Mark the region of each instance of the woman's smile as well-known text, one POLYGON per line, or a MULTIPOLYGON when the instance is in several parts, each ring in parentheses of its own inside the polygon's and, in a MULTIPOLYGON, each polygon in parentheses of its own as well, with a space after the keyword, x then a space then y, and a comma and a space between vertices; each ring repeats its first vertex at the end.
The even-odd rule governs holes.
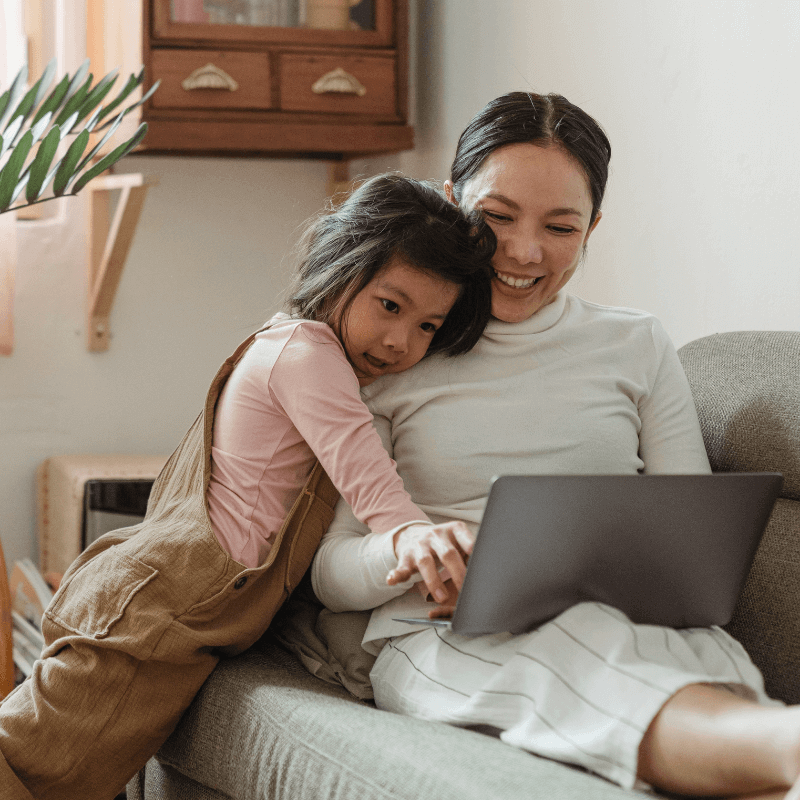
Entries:
POLYGON ((516 277, 512 274, 499 272, 496 268, 494 271, 496 279, 507 286, 518 289, 525 289, 530 288, 540 282, 544 275, 533 277, 516 277))

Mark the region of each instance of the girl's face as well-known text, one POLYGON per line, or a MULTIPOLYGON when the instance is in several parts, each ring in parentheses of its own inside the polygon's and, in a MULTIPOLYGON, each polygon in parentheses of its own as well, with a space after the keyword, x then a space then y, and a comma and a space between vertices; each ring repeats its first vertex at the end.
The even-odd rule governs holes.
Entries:
MULTIPOLYGON (((569 154, 559 146, 544 147, 526 143, 503 146, 488 156, 478 173, 465 183, 461 204, 467 210, 480 209, 497 236, 498 245, 492 264, 495 272, 492 282, 492 315, 502 321, 517 322, 527 319, 553 300, 556 294, 571 278, 578 266, 584 246, 601 215, 590 225, 592 205, 590 192, 584 172, 569 154)), ((454 201, 451 181, 444 185, 449 198, 454 201)))
POLYGON ((389 261, 357 295, 338 319, 334 319, 332 326, 342 341, 348 358, 362 387, 368 385, 382 375, 401 372, 419 362, 425 355, 436 331, 441 325, 458 297, 459 287, 455 284, 412 267, 397 255, 389 261))

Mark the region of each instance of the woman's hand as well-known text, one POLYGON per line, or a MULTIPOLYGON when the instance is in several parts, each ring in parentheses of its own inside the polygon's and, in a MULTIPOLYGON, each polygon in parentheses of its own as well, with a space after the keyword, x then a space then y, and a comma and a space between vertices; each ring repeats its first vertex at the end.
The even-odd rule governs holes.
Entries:
POLYGON ((455 585, 451 578, 443 582, 448 594, 447 600, 437 605, 428 612, 428 617, 431 619, 444 618, 448 619, 452 617, 458 600, 459 590, 455 585))
POLYGON ((438 603, 445 604, 451 596, 439 573, 441 567, 446 568, 457 592, 461 588, 466 570, 466 562, 474 544, 474 535, 463 521, 453 521, 436 525, 412 524, 394 535, 394 547, 399 566, 387 575, 387 584, 392 585, 404 582, 419 571, 429 592, 438 603))

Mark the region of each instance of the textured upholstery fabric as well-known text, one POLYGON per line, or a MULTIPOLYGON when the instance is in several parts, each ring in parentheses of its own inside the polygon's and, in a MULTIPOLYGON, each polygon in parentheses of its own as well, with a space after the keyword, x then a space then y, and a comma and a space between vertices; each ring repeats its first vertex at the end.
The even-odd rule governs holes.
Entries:
MULTIPOLYGON (((545 798, 549 800, 600 800, 638 796, 582 772, 524 753, 482 734, 377 711, 339 687, 313 676, 268 633, 252 650, 220 664, 141 781, 129 785, 129 800, 360 800, 433 797, 437 800, 545 798)), ((800 422, 800 333, 740 332, 710 336, 687 345, 679 351, 693 391, 712 467, 715 471, 776 470, 785 474, 784 498, 778 501, 729 630, 743 643, 765 675, 768 693, 790 702, 800 702, 800 422)), ((326 642, 318 627, 306 655, 315 657, 326 642)))
POLYGON ((800 704, 800 500, 778 499, 732 621, 725 627, 728 632, 742 643, 764 676, 767 693, 771 696, 793 704, 800 704))
MULTIPOLYGON (((191 776, 193 780, 220 794, 197 795, 197 800, 231 797, 240 800, 289 800, 332 798, 348 800, 436 798, 440 800, 502 800, 525 797, 608 800, 636 796, 593 776, 528 754, 483 734, 379 711, 354 698, 342 688, 319 681, 269 638, 238 658, 221 662, 159 756, 160 764, 191 776)), ((148 800, 187 800, 195 795, 149 793, 148 800)), ((167 780, 174 784, 175 771, 168 772, 167 780)))
POLYGON ((692 389, 709 458, 713 471, 778 471, 784 474, 783 498, 776 505, 728 631, 743 644, 764 675, 768 694, 788 702, 800 704, 800 463, 800 332, 746 332, 720 333, 691 342, 678 351, 692 389))
POLYGON ((711 335, 687 344, 679 350, 679 356, 690 383, 712 471, 778 471, 784 474, 783 497, 800 500, 800 332, 741 331, 711 335))

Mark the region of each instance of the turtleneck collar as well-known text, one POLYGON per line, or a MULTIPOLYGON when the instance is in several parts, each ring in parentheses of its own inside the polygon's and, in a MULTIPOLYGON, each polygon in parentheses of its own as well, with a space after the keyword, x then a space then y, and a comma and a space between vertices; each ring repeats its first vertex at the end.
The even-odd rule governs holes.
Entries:
POLYGON ((520 322, 511 323, 491 318, 483 334, 489 337, 516 335, 526 335, 540 333, 554 326, 561 318, 565 312, 568 294, 562 290, 558 292, 554 300, 527 319, 520 322))

